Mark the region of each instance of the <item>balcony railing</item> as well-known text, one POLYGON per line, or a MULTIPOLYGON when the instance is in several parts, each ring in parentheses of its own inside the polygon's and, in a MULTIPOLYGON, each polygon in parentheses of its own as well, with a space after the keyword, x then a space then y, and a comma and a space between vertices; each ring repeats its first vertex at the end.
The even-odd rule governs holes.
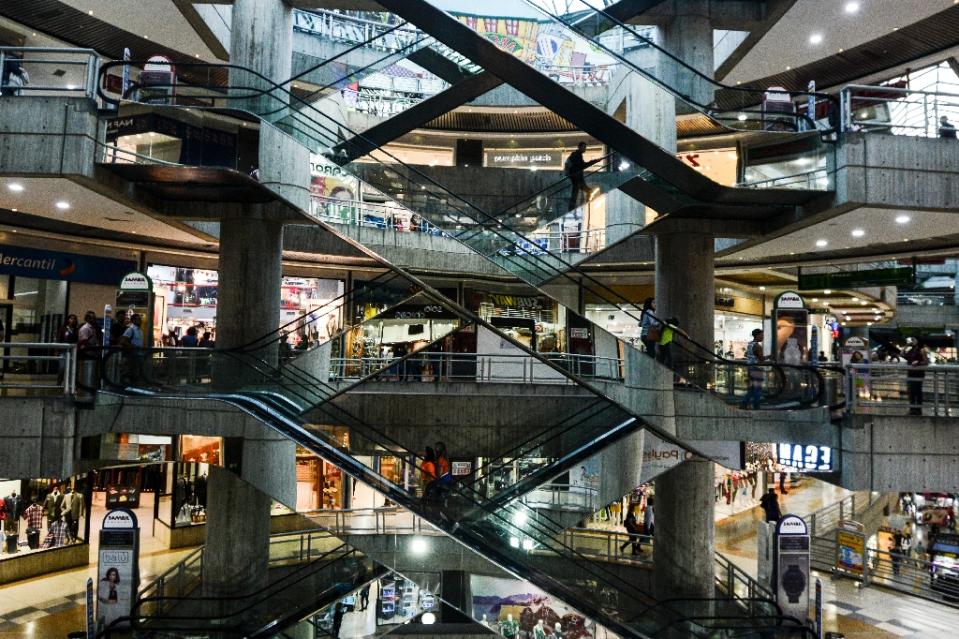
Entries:
POLYGON ((80 48, 28 47, 14 47, 0 46, 0 93, 4 96, 82 96, 95 99, 99 60, 95 50, 80 48))
POLYGON ((848 410, 853 413, 868 414, 947 416, 959 416, 959 365, 941 365, 921 367, 898 364, 854 364, 846 368, 846 393, 848 410))
MULTIPOLYGON (((464 382, 485 383, 551 384, 575 385, 572 380, 529 356, 522 354, 484 354, 423 351, 418 355, 396 362, 395 358, 332 358, 331 363, 331 380, 356 380, 365 378, 395 362, 377 378, 382 381, 464 382)), ((546 358, 581 378, 622 380, 622 361, 616 358, 565 353, 540 353, 546 358)))
POLYGON ((0 344, 0 396, 44 396, 59 395, 70 396, 75 395, 78 365, 76 344, 7 342, 0 344))
MULTIPOLYGON (((876 132, 921 137, 942 137, 943 131, 940 119, 945 115, 954 128, 959 122, 959 93, 929 92, 893 86, 846 85, 840 94, 844 131, 876 132)), ((951 136, 955 137, 957 129, 951 128, 951 136)))

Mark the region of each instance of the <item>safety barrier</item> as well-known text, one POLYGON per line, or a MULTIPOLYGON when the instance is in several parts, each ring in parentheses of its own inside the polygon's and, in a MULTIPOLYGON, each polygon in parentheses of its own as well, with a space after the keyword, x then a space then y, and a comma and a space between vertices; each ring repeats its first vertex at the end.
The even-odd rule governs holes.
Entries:
POLYGON ((874 86, 853 84, 843 87, 840 96, 844 130, 849 131, 878 132, 921 137, 956 137, 956 126, 959 121, 959 93, 929 92, 894 86, 874 86), (940 120, 945 115, 952 126, 944 129, 940 120))
POLYGON ((11 396, 61 395, 70 396, 75 394, 77 386, 77 348, 75 344, 17 342, 0 343, 0 394, 11 396))
POLYGON ((870 414, 945 416, 954 416, 959 413, 959 365, 940 365, 920 367, 903 364, 853 364, 846 368, 846 389, 848 410, 853 413, 870 414))
POLYGON ((95 100, 97 78, 99 67, 99 57, 94 49, 78 48, 31 47, 18 47, 0 46, 0 94, 6 96, 81 95, 95 100))

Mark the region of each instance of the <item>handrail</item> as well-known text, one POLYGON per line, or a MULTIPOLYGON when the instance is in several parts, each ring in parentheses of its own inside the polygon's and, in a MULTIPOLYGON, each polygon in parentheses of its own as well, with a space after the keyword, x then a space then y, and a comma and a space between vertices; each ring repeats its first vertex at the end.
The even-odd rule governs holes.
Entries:
MULTIPOLYGON (((588 282, 629 307, 639 310, 637 305, 573 264, 556 257, 566 269, 561 269, 549 260, 545 260, 534 254, 525 257, 541 266, 547 276, 574 279, 579 283, 588 282), (577 274, 575 279, 571 273, 577 274)), ((421 171, 409 166, 388 152, 379 150, 384 154, 423 180, 447 194, 456 202, 461 202, 471 209, 477 211, 484 220, 481 224, 487 225, 487 230, 495 236, 503 239, 511 244, 515 241, 500 230, 505 225, 484 210, 452 192, 421 171)), ((735 364, 715 354, 712 348, 698 343, 686 337, 675 340, 677 347, 706 363, 721 363, 728 366, 735 364)), ((265 86, 273 85, 270 91, 278 91, 296 101, 300 101, 295 95, 254 71, 243 69, 248 73, 261 79, 265 86)), ((790 367, 818 379, 817 386, 820 394, 811 401, 820 401, 822 385, 818 370, 808 367, 795 366, 790 367)), ((364 136, 344 126, 340 126, 348 133, 360 137, 364 136)), ((217 64, 218 68, 244 68, 226 64, 217 64)), ((638 322, 640 318, 628 310, 623 311, 638 322)), ((118 63, 107 63, 101 71, 101 75, 109 67, 118 63)), ((261 95, 268 91, 261 87, 254 92, 261 95)), ((328 129, 325 125, 310 119, 312 124, 328 129)), ((328 114, 318 111, 319 115, 332 120, 328 114)), ((778 367, 786 369, 789 365, 774 364, 778 367)), ((195 66, 212 66, 208 64, 189 64, 195 66)), ((518 237, 523 238, 524 236, 510 229, 518 237)), ((108 96, 102 96, 107 100, 114 100, 108 96)), ((472 216, 457 208, 470 218, 472 216)), ((602 298, 602 293, 595 293, 602 298)))
POLYGON ((851 131, 862 130, 867 132, 874 128, 885 130, 908 129, 921 131, 925 137, 936 137, 940 135, 940 115, 944 112, 959 119, 959 94, 940 91, 932 91, 916 90, 904 87, 877 85, 848 84, 842 87, 839 93, 842 106, 842 120, 845 129, 851 131), (867 108, 879 104, 889 104, 895 106, 922 108, 921 125, 912 125, 902 121, 861 119, 856 117, 857 109, 867 108), (909 102, 904 100, 911 95, 921 96, 921 102, 909 102), (898 98, 888 98, 889 94, 902 96, 898 98), (859 95, 858 92, 867 92, 874 95, 859 95), (950 99, 946 104, 942 104, 944 98, 950 99))
MULTIPOLYGON (((84 66, 84 76, 82 82, 78 85, 64 81, 63 86, 39 86, 26 82, 19 85, 5 84, 0 79, 0 88, 5 94, 20 95, 27 93, 53 92, 58 93, 81 93, 91 99, 95 99, 97 92, 97 82, 100 59, 96 50, 85 48, 28 47, 0 46, 0 70, 6 71, 13 68, 10 61, 16 59, 17 64, 32 66, 56 65, 58 68, 62 66, 84 66), (62 59, 25 58, 25 53, 36 54, 51 53, 82 56, 86 56, 86 60, 62 59), (15 56, 10 54, 20 54, 15 56)), ((25 79, 29 77, 29 72, 25 75, 18 72, 18 77, 25 79)), ((62 77, 69 77, 66 73, 62 77)))
MULTIPOLYGON (((770 91, 766 89, 757 89, 722 83, 694 67, 678 56, 658 45, 645 35, 639 33, 635 27, 628 24, 606 10, 606 7, 595 7, 586 0, 581 1, 593 11, 593 15, 601 14, 618 26, 661 54, 669 58, 676 64, 684 68, 689 72, 717 87, 737 93, 764 94, 768 92, 779 93, 784 93, 788 95, 813 96, 820 99, 838 103, 838 99, 834 96, 825 93, 802 91, 770 91)), ((662 80, 647 72, 644 72, 626 58, 597 43, 601 47, 612 55, 626 64, 633 67, 646 77, 659 84, 678 97, 693 105, 708 109, 708 105, 698 105, 687 96, 680 95, 662 80)), ((569 24, 558 16, 554 15, 531 0, 522 0, 527 4, 548 15, 554 20, 565 25, 567 29, 576 33, 590 42, 595 42, 594 38, 585 34, 573 24, 569 24)), ((808 120, 804 115, 799 117, 808 120)))
POLYGON ((78 352, 76 344, 49 342, 45 343, 31 342, 0 342, 0 371, 5 362, 19 362, 58 363, 57 371, 39 374, 56 375, 57 381, 53 383, 47 383, 42 379, 20 379, 16 377, 18 371, 8 371, 9 375, 5 377, 0 376, 0 391, 12 390, 29 395, 32 390, 42 391, 39 394, 47 394, 46 391, 62 389, 64 397, 76 395, 77 385, 78 352), (53 354, 40 355, 32 354, 16 354, 17 350, 49 351, 53 354))

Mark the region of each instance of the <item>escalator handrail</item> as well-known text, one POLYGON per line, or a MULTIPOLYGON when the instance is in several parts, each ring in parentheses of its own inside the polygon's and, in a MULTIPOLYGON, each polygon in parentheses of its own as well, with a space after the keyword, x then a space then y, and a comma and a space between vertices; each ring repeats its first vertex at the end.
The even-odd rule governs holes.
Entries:
MULTIPOLYGON (((505 226, 519 237, 530 241, 525 236, 499 221, 481 208, 469 202, 460 196, 452 192, 431 178, 385 151, 379 150, 407 169, 467 206, 481 214, 485 218, 498 226, 505 226)), ((574 265, 569 264, 562 259, 546 251, 549 255, 556 258, 569 268, 565 271, 560 271, 552 265, 543 268, 544 272, 556 277, 563 277, 573 280, 570 272, 574 272, 580 276, 580 283, 584 278, 597 285, 602 289, 611 293, 622 301, 614 304, 620 306, 624 303, 638 310, 638 306, 635 302, 631 302, 574 265)), ((728 366, 742 366, 742 364, 716 355, 711 349, 687 337, 686 341, 694 345, 700 352, 700 357, 706 361, 720 362, 728 366)), ((298 101, 302 100, 284 88, 274 83, 255 71, 234 65, 201 63, 187 63, 193 66, 211 66, 241 69, 266 81, 273 84, 274 88, 298 101)), ((123 65, 125 61, 107 63, 101 67, 101 74, 105 74, 112 65, 123 65)), ((512 244, 513 240, 502 234, 494 227, 491 232, 512 244)), ((365 139, 363 135, 344 127, 351 135, 365 139)), ((332 117, 320 111, 316 111, 321 115, 332 121, 332 117)), ((312 122, 333 133, 330 129, 317 122, 312 122)), ((625 311, 632 319, 637 319, 629 311, 625 311)), ((102 93, 101 88, 102 82, 98 84, 98 93, 102 93)), ((530 255, 537 261, 541 261, 537 255, 530 255)), ((266 89, 260 88, 259 93, 265 93, 266 89)), ((610 303, 615 303, 608 299, 600 297, 610 303)), ((114 98, 104 97, 115 102, 114 98)), ((816 371, 812 374, 818 375, 816 371)), ((467 215, 471 215, 460 210, 467 215)))
MULTIPOLYGON (((820 92, 759 89, 725 84, 697 69, 666 49, 660 46, 647 37, 641 34, 633 27, 607 11, 605 7, 601 8, 595 7, 586 0, 582 2, 593 11, 593 15, 601 14, 619 27, 629 32, 655 50, 700 78, 721 89, 747 94, 784 93, 788 95, 810 96, 831 102, 838 106, 839 102, 838 97, 827 93, 820 92)), ((674 95, 693 105, 705 110, 709 106, 696 103, 688 96, 682 95, 664 81, 645 71, 627 59, 583 32, 574 24, 569 24, 565 20, 530 0, 522 0, 528 5, 551 18, 588 41, 595 44, 611 55, 661 86, 674 95)), ((811 123, 816 131, 816 123, 801 114, 782 114, 786 115, 796 115, 811 123)), ((761 103, 761 99, 756 102, 761 103)))

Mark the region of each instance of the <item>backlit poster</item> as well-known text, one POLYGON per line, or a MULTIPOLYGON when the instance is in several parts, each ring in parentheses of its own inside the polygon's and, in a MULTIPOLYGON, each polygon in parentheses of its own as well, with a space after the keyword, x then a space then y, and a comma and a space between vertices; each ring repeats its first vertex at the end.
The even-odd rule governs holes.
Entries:
POLYGON ((563 639, 596 638, 596 625, 566 604, 553 598, 545 592, 526 582, 520 580, 472 575, 470 581, 473 608, 472 617, 478 620, 484 620, 487 625, 505 637, 535 637, 535 627, 549 628, 548 636, 552 636, 558 623, 563 639))
POLYGON ((118 619, 130 615, 139 585, 138 555, 139 551, 139 530, 136 517, 132 511, 124 509, 114 509, 107 512, 103 520, 99 541, 97 594, 97 629, 102 630, 118 619))

